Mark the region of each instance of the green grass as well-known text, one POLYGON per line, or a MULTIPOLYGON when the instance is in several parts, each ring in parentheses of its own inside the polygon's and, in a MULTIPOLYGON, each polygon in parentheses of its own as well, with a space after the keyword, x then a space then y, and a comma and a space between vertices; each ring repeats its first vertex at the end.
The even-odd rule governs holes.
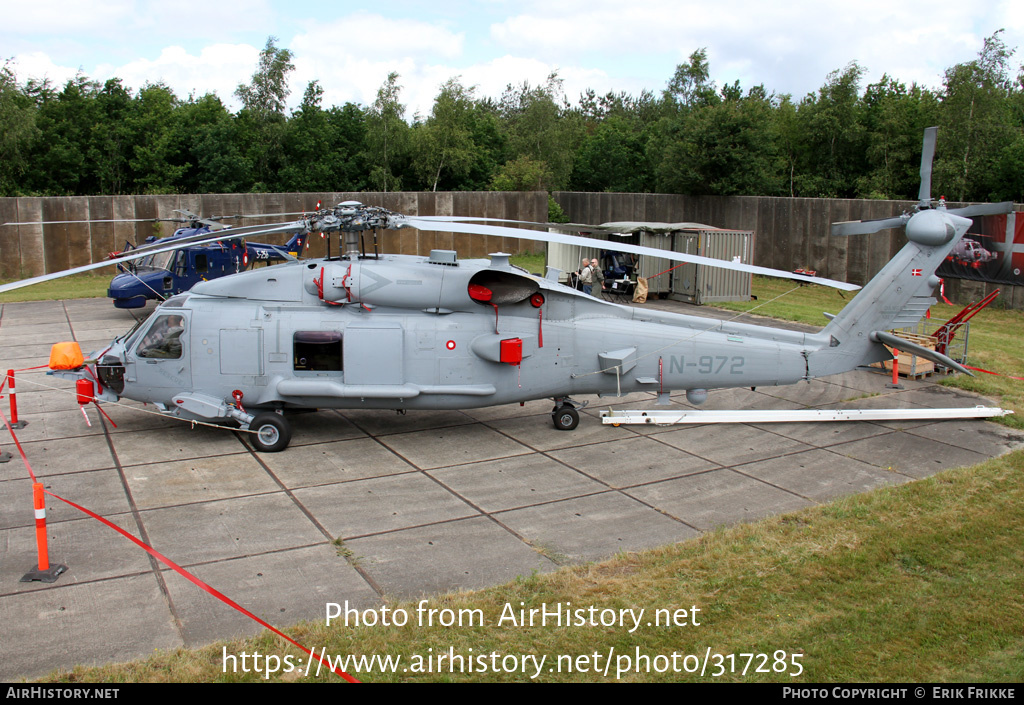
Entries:
POLYGON ((521 267, 532 273, 544 276, 546 267, 546 257, 545 253, 521 253, 510 256, 510 260, 511 264, 521 267))
MULTIPOLYGON (((78 274, 30 286, 0 294, 0 303, 5 303, 44 300, 55 300, 105 297, 113 275, 114 274, 78 274)), ((5 284, 14 280, 7 280, 0 283, 5 284)))

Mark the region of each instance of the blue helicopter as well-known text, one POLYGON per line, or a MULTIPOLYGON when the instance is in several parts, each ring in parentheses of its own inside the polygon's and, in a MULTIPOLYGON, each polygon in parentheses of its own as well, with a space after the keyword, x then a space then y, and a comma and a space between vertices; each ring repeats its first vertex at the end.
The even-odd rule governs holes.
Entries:
MULTIPOLYGON (((246 242, 242 236, 232 237, 225 231, 225 239, 214 242, 198 242, 192 246, 174 251, 155 252, 132 263, 117 265, 120 272, 112 280, 107 292, 116 308, 143 308, 149 300, 163 300, 190 289, 197 283, 240 272, 260 263, 268 264, 294 259, 301 253, 306 244, 306 233, 298 233, 282 246, 260 243, 246 242)), ((150 235, 138 248, 127 242, 123 251, 109 254, 111 258, 122 256, 130 251, 161 248, 168 245, 209 238, 210 234, 220 230, 227 231, 231 229, 218 221, 236 216, 218 216, 203 218, 188 211, 176 210, 183 217, 177 221, 186 224, 169 237, 159 238, 150 235)))

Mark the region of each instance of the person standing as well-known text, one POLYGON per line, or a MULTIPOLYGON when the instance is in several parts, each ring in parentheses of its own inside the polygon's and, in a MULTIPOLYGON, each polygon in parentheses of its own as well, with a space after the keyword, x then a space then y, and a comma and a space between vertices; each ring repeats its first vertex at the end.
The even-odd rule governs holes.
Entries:
POLYGON ((592 288, 597 293, 594 295, 599 295, 603 293, 604 287, 604 277, 598 259, 596 258, 591 260, 592 282, 592 288))
POLYGON ((586 294, 590 295, 592 290, 593 276, 593 272, 588 259, 584 258, 581 262, 581 266, 578 273, 580 282, 582 286, 582 291, 586 294))

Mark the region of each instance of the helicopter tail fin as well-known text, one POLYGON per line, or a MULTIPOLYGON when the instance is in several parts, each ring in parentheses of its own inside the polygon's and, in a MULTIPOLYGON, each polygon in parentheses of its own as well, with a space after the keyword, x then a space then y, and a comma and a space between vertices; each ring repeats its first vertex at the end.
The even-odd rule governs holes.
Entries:
POLYGON ((827 344, 808 355, 808 373, 810 377, 818 377, 853 369, 859 366, 893 358, 884 345, 888 344, 969 374, 968 370, 946 356, 897 338, 886 331, 915 325, 936 301, 932 295, 940 281, 935 272, 970 226, 971 220, 940 210, 925 210, 915 214, 907 224, 906 231, 909 242, 824 328, 821 334, 827 344))

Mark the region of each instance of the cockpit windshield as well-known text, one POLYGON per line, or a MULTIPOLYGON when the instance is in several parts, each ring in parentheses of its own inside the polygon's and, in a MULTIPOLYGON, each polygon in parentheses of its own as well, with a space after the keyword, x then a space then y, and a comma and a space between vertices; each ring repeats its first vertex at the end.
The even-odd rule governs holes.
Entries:
POLYGON ((136 351, 136 356, 142 358, 177 359, 182 357, 182 337, 185 331, 185 319, 180 315, 161 315, 149 329, 136 351))

